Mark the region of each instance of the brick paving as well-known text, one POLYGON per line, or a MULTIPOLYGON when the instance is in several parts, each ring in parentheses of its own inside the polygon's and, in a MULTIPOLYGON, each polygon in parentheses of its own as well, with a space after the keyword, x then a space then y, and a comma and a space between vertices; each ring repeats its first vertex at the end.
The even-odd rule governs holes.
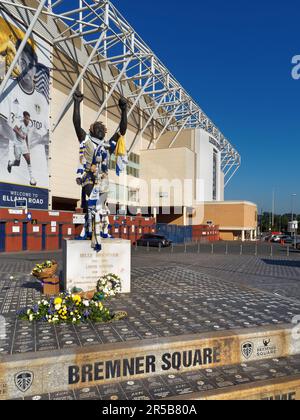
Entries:
POLYGON ((189 334, 286 324, 291 324, 293 317, 300 314, 300 302, 270 294, 235 283, 193 270, 182 265, 170 263, 168 267, 159 265, 152 269, 139 267, 133 268, 132 285, 132 293, 111 299, 108 304, 112 311, 127 311, 129 316, 126 320, 108 324, 63 325, 55 326, 44 323, 28 323, 17 319, 16 313, 18 309, 34 305, 42 297, 40 284, 28 274, 14 274, 14 279, 10 278, 11 274, 2 274, 0 285, 0 315, 4 316, 6 321, 6 338, 0 341, 0 354, 9 354, 47 351, 108 343, 127 342, 162 337, 172 337, 189 334))
MULTIPOLYGON (((300 259, 297 253, 288 258, 278 255, 274 257, 245 255, 226 255, 194 252, 190 249, 185 254, 182 249, 172 253, 171 250, 133 250, 132 261, 132 293, 111 300, 109 305, 112 310, 126 310, 129 315, 128 319, 110 324, 83 324, 79 326, 65 325, 32 324, 17 320, 16 309, 32 305, 41 298, 41 286, 29 273, 36 262, 54 258, 62 265, 62 257, 60 252, 51 253, 0 255, 0 316, 5 318, 6 338, 0 337, 0 355, 21 354, 36 352, 37 356, 45 351, 126 342, 162 337, 168 337, 217 331, 253 328, 272 325, 290 324, 294 316, 300 314, 300 259)), ((104 385, 29 397, 24 399, 75 399, 120 400, 159 399, 221 389, 241 384, 257 383, 278 378, 289 378, 300 374, 299 355, 287 358, 255 362, 247 364, 163 376, 157 375, 147 379, 104 385)))

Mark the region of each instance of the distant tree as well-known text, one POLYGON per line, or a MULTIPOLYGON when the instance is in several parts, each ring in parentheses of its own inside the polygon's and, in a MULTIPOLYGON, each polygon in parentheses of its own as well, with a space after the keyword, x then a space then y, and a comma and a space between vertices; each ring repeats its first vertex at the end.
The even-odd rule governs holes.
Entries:
MULTIPOLYGON (((276 231, 281 232, 288 232, 288 225, 291 220, 292 216, 291 213, 287 214, 279 215, 275 215, 274 218, 274 226, 272 226, 272 213, 268 212, 264 212, 263 214, 259 215, 258 219, 260 228, 262 232, 276 231)), ((299 228, 300 226, 300 215, 297 215, 295 219, 299 221, 299 228)))

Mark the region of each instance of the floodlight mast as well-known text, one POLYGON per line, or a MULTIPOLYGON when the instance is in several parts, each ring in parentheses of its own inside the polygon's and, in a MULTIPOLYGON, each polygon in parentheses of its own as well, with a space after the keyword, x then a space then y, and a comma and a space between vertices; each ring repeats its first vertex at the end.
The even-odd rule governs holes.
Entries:
MULTIPOLYGON (((103 65, 113 68, 112 77, 100 81, 107 87, 103 102, 99 103, 98 115, 107 110, 109 101, 113 94, 121 94, 124 87, 129 87, 132 92, 129 96, 129 116, 136 112, 143 115, 143 123, 138 132, 137 136, 142 136, 153 122, 159 127, 159 134, 150 144, 155 144, 167 130, 174 131, 175 136, 169 146, 171 148, 183 129, 204 129, 218 144, 221 152, 222 170, 225 176, 226 187, 241 165, 241 157, 231 144, 180 84, 155 54, 135 31, 110 0, 75 0, 71 2, 65 2, 61 0, 36 0, 37 7, 27 6, 25 0, 1 0, 0 9, 6 10, 19 19, 23 16, 25 26, 28 27, 23 42, 0 87, 0 95, 4 90, 25 44, 33 32, 42 28, 45 32, 45 25, 42 18, 46 15, 50 23, 52 31, 48 30, 47 41, 55 48, 69 54, 71 60, 78 61, 77 56, 72 48, 68 48, 74 40, 81 39, 85 50, 85 59, 80 63, 81 69, 74 84, 70 89, 67 99, 54 119, 52 131, 56 129, 64 117, 71 103, 73 94, 76 89, 90 73, 98 77, 104 74, 101 70, 103 65), (60 29, 65 25, 65 30, 60 29)), ((132 151, 136 142, 136 137, 130 147, 132 151)))

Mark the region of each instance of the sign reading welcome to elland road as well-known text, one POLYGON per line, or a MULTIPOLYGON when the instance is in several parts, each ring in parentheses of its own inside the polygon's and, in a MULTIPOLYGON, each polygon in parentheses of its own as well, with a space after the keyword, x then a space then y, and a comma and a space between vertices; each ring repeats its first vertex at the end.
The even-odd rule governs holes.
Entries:
MULTIPOLYGON (((48 162, 49 136, 49 96, 51 47, 37 35, 32 35, 24 48, 7 84, 0 98, 0 206, 7 207, 15 207, 15 199, 26 198, 28 209, 48 209, 48 193, 49 185, 48 162)), ((24 36, 26 29, 18 22, 1 10, 0 15, 0 82, 3 80, 17 53, 24 36)))

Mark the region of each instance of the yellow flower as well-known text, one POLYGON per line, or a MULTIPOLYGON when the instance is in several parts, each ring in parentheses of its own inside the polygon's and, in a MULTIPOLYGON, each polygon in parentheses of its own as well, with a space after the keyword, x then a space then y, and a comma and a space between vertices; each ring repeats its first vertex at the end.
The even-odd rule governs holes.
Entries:
POLYGON ((72 298, 73 302, 75 302, 77 304, 81 303, 82 300, 80 296, 78 295, 73 295, 72 298))
POLYGON ((60 297, 57 297, 54 301, 54 305, 61 305, 63 301, 60 297))

